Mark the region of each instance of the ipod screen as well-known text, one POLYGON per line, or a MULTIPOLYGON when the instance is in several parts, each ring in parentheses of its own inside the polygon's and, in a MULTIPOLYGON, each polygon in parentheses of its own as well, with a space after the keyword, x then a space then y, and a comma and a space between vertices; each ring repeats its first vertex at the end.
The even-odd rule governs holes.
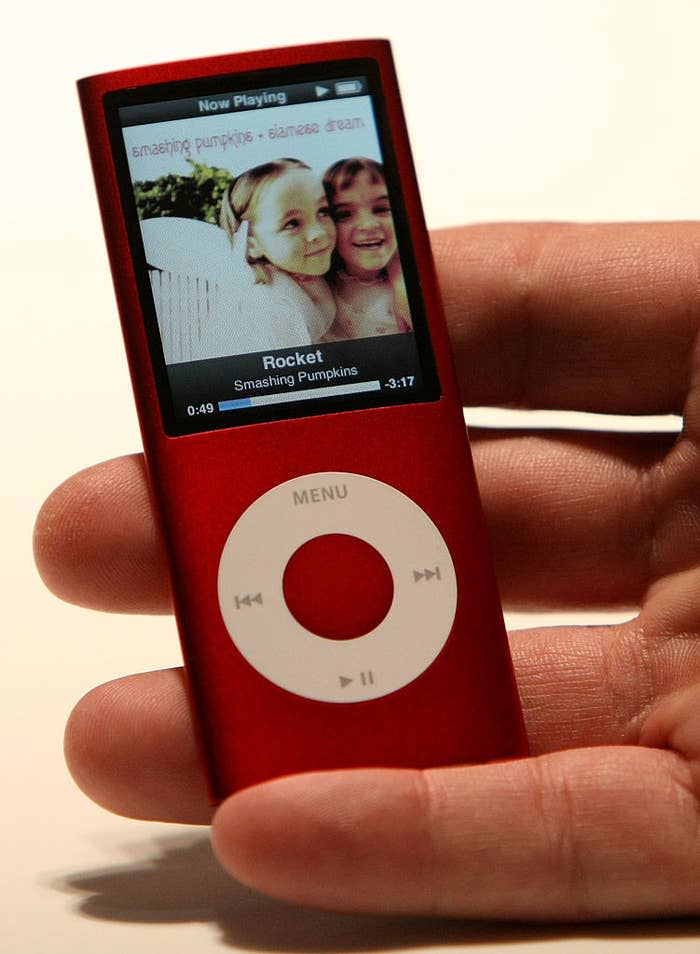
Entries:
POLYGON ((180 434, 298 416, 437 399, 439 389, 376 65, 367 59, 177 83, 109 94, 105 103, 166 432, 180 434))

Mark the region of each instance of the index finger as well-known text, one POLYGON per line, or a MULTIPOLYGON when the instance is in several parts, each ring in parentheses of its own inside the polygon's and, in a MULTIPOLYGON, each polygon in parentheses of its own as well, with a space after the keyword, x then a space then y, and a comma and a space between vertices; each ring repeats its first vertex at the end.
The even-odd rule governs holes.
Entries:
POLYGON ((698 253, 700 249, 700 224, 687 222, 594 225, 531 223, 484 225, 434 232, 432 239, 464 403, 629 414, 681 413, 690 372, 690 352, 700 324, 698 253))

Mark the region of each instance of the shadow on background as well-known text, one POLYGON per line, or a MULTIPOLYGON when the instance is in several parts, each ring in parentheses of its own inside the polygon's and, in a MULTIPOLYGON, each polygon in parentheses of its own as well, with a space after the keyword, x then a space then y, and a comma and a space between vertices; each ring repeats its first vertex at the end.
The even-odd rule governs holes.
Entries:
POLYGON ((223 871, 214 857, 206 834, 168 835, 125 846, 126 853, 138 858, 130 863, 64 875, 50 881, 54 889, 82 896, 76 905, 79 914, 93 919, 147 924, 189 922, 210 923, 219 930, 222 944, 253 951, 294 952, 378 951, 439 945, 455 946, 522 943, 570 938, 613 939, 696 937, 700 932, 700 920, 651 921, 595 924, 532 925, 441 919, 357 916, 310 910, 270 899, 237 883, 223 871))

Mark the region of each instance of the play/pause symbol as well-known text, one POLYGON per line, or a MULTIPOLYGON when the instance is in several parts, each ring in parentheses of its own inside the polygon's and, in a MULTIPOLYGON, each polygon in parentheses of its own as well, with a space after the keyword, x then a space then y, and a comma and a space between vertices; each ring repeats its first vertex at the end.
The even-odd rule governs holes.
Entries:
POLYGON ((370 670, 364 671, 353 677, 342 675, 339 676, 339 680, 341 688, 345 688, 352 683, 359 679, 362 686, 374 685, 375 684, 373 671, 370 670))

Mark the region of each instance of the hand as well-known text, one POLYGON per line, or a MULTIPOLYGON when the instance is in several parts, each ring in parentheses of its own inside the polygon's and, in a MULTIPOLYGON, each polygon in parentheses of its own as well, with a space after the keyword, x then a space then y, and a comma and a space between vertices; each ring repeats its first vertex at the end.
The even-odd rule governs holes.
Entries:
MULTIPOLYGON (((465 404, 489 404, 626 413, 684 413, 683 435, 487 432, 472 437, 504 602, 514 608, 641 607, 635 619, 618 625, 542 628, 513 634, 512 648, 532 750, 531 759, 428 771, 388 770, 339 771, 277 780, 232 796, 213 815, 214 847, 223 864, 242 881, 291 901, 346 910, 516 919, 593 919, 698 914, 700 905, 700 386, 698 267, 699 225, 507 225, 438 232, 434 243, 465 404)), ((67 729, 66 752, 75 779, 92 798, 114 811, 141 818, 207 823, 210 817, 180 670, 130 676, 93 690, 77 705, 67 729)), ((46 502, 36 525, 36 560, 49 586, 65 599, 111 611, 164 612, 169 606, 162 544, 153 524, 140 456, 103 463, 68 480, 46 502)))

